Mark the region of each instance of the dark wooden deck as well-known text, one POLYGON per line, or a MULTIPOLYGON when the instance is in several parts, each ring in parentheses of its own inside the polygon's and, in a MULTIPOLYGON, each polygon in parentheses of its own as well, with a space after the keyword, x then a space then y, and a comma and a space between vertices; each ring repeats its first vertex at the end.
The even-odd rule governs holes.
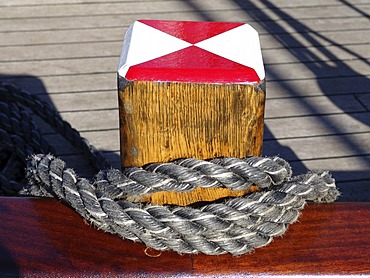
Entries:
MULTIPOLYGON (((267 75, 267 93, 264 149, 263 155, 279 155, 291 162, 296 174, 311 169, 326 169, 332 172, 342 193, 338 205, 311 205, 304 211, 301 223, 294 225, 283 239, 278 239, 269 247, 256 251, 256 258, 245 256, 235 259, 225 256, 208 258, 204 256, 180 257, 167 252, 157 259, 145 257, 142 246, 117 239, 84 226, 73 212, 54 201, 1 197, 0 202, 0 272, 24 275, 35 273, 64 274, 99 274, 150 273, 181 274, 194 275, 247 273, 251 275, 286 274, 370 274, 369 212, 370 190, 370 26, 369 22, 370 4, 369 0, 299 0, 293 1, 283 0, 265 1, 249 0, 188 0, 140 0, 136 1, 100 0, 1 0, 0 5, 0 81, 10 82, 41 97, 55 107, 63 117, 76 128, 110 160, 114 167, 119 167, 119 145, 116 70, 124 31, 135 19, 166 19, 220 21, 246 21, 259 30, 267 75), (52 207, 62 213, 43 214, 52 207), (69 238, 63 231, 72 233, 69 238), (93 238, 83 238, 85 233, 93 238)), ((52 130, 44 128, 45 135, 55 147, 62 158, 82 176, 91 176, 94 172, 80 152, 61 140, 52 130)))

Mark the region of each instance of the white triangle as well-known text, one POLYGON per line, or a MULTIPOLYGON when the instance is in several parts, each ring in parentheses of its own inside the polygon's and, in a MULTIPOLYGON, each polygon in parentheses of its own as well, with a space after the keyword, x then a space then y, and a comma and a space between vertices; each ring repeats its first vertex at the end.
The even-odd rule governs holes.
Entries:
POLYGON ((265 79, 265 74, 259 38, 257 31, 248 24, 245 24, 195 44, 196 46, 225 58, 254 69, 261 80, 265 79))
POLYGON ((118 68, 118 74, 124 78, 127 73, 130 66, 136 65, 188 47, 193 45, 173 36, 138 21, 130 26, 125 35, 118 68))

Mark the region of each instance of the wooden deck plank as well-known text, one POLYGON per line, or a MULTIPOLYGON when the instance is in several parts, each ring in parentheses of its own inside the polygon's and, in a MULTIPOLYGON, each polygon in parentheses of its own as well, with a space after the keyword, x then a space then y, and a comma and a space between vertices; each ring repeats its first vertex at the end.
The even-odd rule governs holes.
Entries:
POLYGON ((71 75, 61 75, 41 77, 28 74, 24 75, 7 75, 9 74, 1 75, 0 73, 0 80, 10 82, 18 86, 35 94, 50 94, 67 93, 84 92, 107 91, 105 90, 113 91, 117 90, 116 80, 117 76, 116 72, 112 72, 108 73, 71 75))
POLYGON ((299 47, 294 49, 294 53, 302 53, 302 55, 298 57, 288 52, 285 48, 273 49, 262 49, 263 56, 266 67, 273 64, 293 63, 319 62, 323 64, 335 64, 333 63, 344 61, 361 57, 365 60, 370 58, 370 54, 368 50, 368 44, 364 42, 364 44, 346 45, 346 49, 341 48, 335 45, 323 47, 299 47), (331 58, 324 54, 330 53, 331 58), (308 53, 311 55, 303 55, 303 53, 308 53), (334 61, 331 63, 326 63, 326 62, 334 61))
POLYGON ((358 94, 360 95, 356 95, 356 97, 363 106, 369 111, 370 111, 370 94, 358 94))
MULTIPOLYGON (((119 152, 120 148, 119 139, 119 134, 118 129, 110 129, 112 130, 88 131, 81 131, 81 136, 85 138, 92 144, 102 152, 119 152)), ((55 133, 50 133, 45 135, 45 138, 50 142, 57 142, 56 155, 65 155, 82 154, 81 150, 77 150, 68 143, 64 138, 60 137, 55 133)))
POLYGON ((310 115, 322 115, 336 113, 365 112, 366 110, 358 101, 353 95, 336 95, 329 98, 325 96, 293 98, 273 99, 268 99, 266 102, 266 107, 265 118, 267 119, 271 118, 286 117, 310 115))
POLYGON ((311 115, 303 117, 270 118, 265 120, 265 123, 269 131, 264 137, 267 140, 272 139, 276 140, 288 138, 298 138, 339 134, 359 133, 370 132, 370 112, 364 113, 342 113, 331 115, 311 115))
POLYGON ((37 61, 13 62, 4 63, 0 64, 0 72, 6 72, 9 74, 27 74, 31 72, 35 75, 40 76, 58 75, 75 74, 88 74, 112 72, 116 72, 118 56, 116 57, 105 57, 101 58, 97 57, 89 58, 84 58, 82 64, 81 59, 55 60, 51 62, 47 60, 37 61))
POLYGON ((256 28, 261 29, 263 35, 267 33, 273 34, 278 32, 281 33, 306 33, 311 31, 320 32, 318 33, 329 31, 345 31, 354 30, 369 29, 366 18, 362 17, 358 15, 357 16, 353 15, 340 18, 314 18, 300 19, 298 24, 295 19, 290 19, 286 20, 282 19, 271 21, 262 22, 258 21, 251 23, 256 28), (338 24, 339 20, 342 24, 338 24))
POLYGON ((355 74, 351 76, 346 76, 339 78, 324 78, 320 76, 314 79, 306 78, 295 80, 280 80, 268 81, 269 83, 267 91, 267 98, 277 98, 294 97, 317 96, 328 95, 326 96, 342 94, 346 95, 354 93, 359 94, 368 92, 368 89, 370 85, 370 76, 355 74))
POLYGON ((110 110, 114 109, 118 109, 118 99, 116 91, 93 91, 95 92, 72 93, 74 94, 68 93, 54 94, 40 95, 40 98, 44 101, 54 106, 59 113, 67 112, 71 112, 95 110, 102 110, 106 109, 110 110))
POLYGON ((124 33, 123 27, 110 27, 112 28, 78 30, 74 32, 70 30, 45 31, 33 32, 24 32, 4 33, 0 33, 1 45, 9 46, 28 45, 60 44, 74 43, 115 42, 122 42, 124 33))
POLYGON ((344 77, 348 76, 352 77, 361 74, 367 76, 370 74, 370 68, 367 64, 360 60, 350 60, 346 61, 341 61, 337 63, 334 61, 327 64, 323 63, 316 63, 316 62, 301 64, 289 64, 269 65, 267 72, 267 78, 272 81, 279 80, 291 80, 308 79, 315 80, 315 78, 323 78, 330 77, 335 78, 338 80, 344 77))
MULTIPOLYGON (((263 154, 271 156, 270 155, 278 154, 282 157, 289 161, 301 160, 304 161, 319 159, 339 158, 344 157, 359 156, 358 160, 361 161, 363 155, 369 155, 370 146, 369 133, 359 133, 357 134, 352 134, 336 135, 317 137, 280 139, 279 141, 264 141, 263 154)), ((329 163, 327 166, 328 170, 333 169, 329 163)))
POLYGON ((370 182, 369 184, 370 174, 369 170, 370 154, 358 157, 354 156, 346 157, 340 157, 321 159, 317 158, 317 159, 303 161, 292 161, 291 165, 295 170, 296 173, 305 173, 308 169, 317 170, 330 170, 339 186, 343 196, 346 201, 363 201, 370 202, 370 198, 368 193, 370 189, 370 182), (355 199, 351 199, 353 193, 358 190, 354 188, 352 191, 352 186, 361 186, 361 194, 357 194, 355 199))
POLYGON ((369 43, 370 41, 368 36, 369 30, 357 30, 355 31, 352 30, 348 31, 330 31, 320 32, 320 38, 312 40, 314 42, 307 42, 308 35, 311 39, 316 36, 315 32, 300 34, 302 33, 280 34, 275 36, 267 35, 261 35, 261 44, 265 46, 265 49, 286 48, 290 48, 316 46, 345 45, 358 44, 369 43))
MULTIPOLYGON (((343 179, 350 179, 349 181, 345 181, 337 182, 337 186, 341 192, 341 196, 339 197, 338 202, 370 202, 370 197, 363 193, 365 192, 369 192, 370 190, 370 185, 368 181, 369 180, 355 180, 353 179, 357 177, 356 176, 353 172, 349 172, 341 171, 343 172, 335 173, 337 175, 343 176, 343 179)), ((357 173, 359 172, 358 170, 357 173)))
MULTIPOLYGON (((266 2, 266 5, 262 4, 262 2, 254 1, 255 5, 261 7, 256 11, 254 11, 255 16, 264 20, 268 19, 270 20, 274 20, 294 18, 304 19, 311 18, 342 18, 354 16, 358 16, 358 11, 351 9, 344 5, 330 5, 326 6, 324 2, 311 7, 302 7, 296 6, 292 8, 287 9, 281 8, 275 3, 270 2, 266 2)), ((368 13, 370 9, 369 3, 361 5, 361 10, 366 13, 368 13)))
MULTIPOLYGON (((100 150, 103 152, 115 152, 118 154, 120 150, 120 145, 119 141, 120 141, 119 133, 118 129, 113 129, 111 130, 93 131, 81 132, 81 135, 85 138, 100 150)), ((116 168, 120 168, 120 167, 119 163, 116 167, 116 168)), ((113 159, 112 162, 114 161, 113 159)))
POLYGON ((118 128, 118 122, 119 118, 118 113, 118 109, 111 110, 87 111, 70 112, 62 113, 62 118, 71 123, 76 129, 80 131, 95 130, 103 129, 104 130, 109 129, 118 128))
POLYGON ((62 45, 64 44, 31 46, 13 46, 1 47, 0 58, 0 62, 13 61, 18 61, 18 62, 46 60, 52 62, 51 60, 59 60, 80 59, 98 57, 113 57, 118 60, 119 55, 122 44, 122 42, 104 42, 100 43, 99 42, 91 44, 81 44, 79 43, 62 45))

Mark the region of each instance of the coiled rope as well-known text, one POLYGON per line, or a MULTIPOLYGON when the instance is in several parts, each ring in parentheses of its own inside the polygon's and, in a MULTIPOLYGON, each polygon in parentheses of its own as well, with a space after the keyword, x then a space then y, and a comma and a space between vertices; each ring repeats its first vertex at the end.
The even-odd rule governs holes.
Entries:
POLYGON ((216 158, 209 160, 201 160, 192 158, 182 159, 166 163, 154 163, 141 167, 130 167, 122 170, 112 169, 106 159, 85 139, 44 102, 35 96, 6 84, 0 84, 0 194, 33 196, 58 198, 69 205, 80 215, 98 228, 130 240, 142 242, 151 248, 158 250, 172 250, 182 254, 187 253, 203 253, 213 255, 229 253, 239 255, 250 252, 254 249, 268 245, 274 237, 283 235, 289 226, 298 219, 300 212, 308 201, 319 202, 333 202, 339 195, 334 180, 328 171, 310 172, 304 175, 294 176, 288 163, 279 157, 216 158), (236 190, 245 189, 253 185, 258 185, 261 190, 241 197, 215 202, 201 206, 162 206, 132 202, 138 197, 159 191, 176 191, 181 192, 193 190, 197 187, 224 187, 236 190), (83 151, 97 169, 101 169, 92 180, 81 178, 60 159, 53 156, 53 148, 44 140, 31 115, 32 113, 39 116, 72 144, 83 151))

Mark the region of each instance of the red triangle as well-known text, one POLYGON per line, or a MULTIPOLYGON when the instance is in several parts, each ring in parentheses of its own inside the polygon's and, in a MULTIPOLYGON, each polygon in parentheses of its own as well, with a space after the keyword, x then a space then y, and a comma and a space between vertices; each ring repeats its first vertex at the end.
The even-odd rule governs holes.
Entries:
POLYGON ((192 46, 187 48, 177 51, 155 59, 130 67, 125 77, 129 80, 158 81, 171 81, 205 83, 232 83, 259 82, 260 80, 254 69, 248 67, 232 61, 202 49, 195 46, 192 46))
POLYGON ((171 35, 188 42, 194 44, 214 36, 220 34, 237 27, 242 25, 245 23, 229 22, 205 22, 183 21, 157 20, 138 20, 140 22, 164 32, 171 35))

